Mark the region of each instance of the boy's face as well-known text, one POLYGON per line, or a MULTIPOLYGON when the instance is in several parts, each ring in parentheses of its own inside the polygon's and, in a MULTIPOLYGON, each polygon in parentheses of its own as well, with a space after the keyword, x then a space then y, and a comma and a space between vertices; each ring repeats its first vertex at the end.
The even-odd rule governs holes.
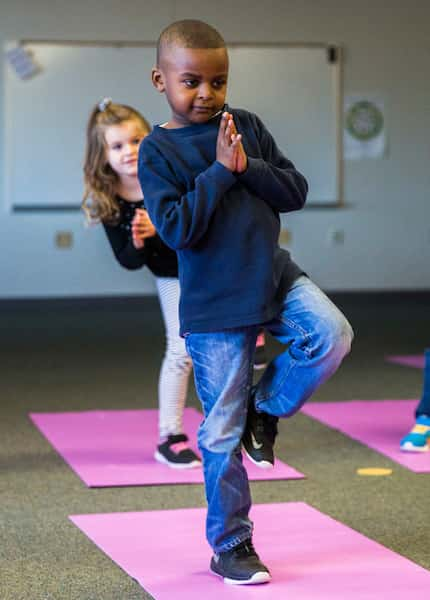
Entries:
POLYGON ((165 93, 169 104, 172 110, 172 117, 168 124, 168 128, 178 128, 193 124, 205 123, 224 107, 227 88, 228 66, 228 56, 226 48, 206 49, 198 49, 176 47, 164 48, 159 66, 153 70, 152 77, 153 83, 160 93, 165 93))

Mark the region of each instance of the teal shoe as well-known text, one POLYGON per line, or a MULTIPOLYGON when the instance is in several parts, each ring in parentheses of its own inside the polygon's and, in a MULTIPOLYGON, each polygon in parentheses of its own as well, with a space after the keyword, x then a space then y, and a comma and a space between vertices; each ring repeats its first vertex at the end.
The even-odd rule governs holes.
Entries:
POLYGON ((411 431, 400 441, 400 448, 402 451, 417 452, 425 452, 429 450, 430 432, 430 417, 424 415, 417 418, 415 425, 411 431))

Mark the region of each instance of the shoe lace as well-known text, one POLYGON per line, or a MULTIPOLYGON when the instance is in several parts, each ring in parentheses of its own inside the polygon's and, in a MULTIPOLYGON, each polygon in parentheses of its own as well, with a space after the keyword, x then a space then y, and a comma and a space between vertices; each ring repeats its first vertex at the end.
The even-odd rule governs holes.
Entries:
POLYGON ((178 455, 182 452, 189 450, 189 445, 185 442, 178 442, 170 445, 169 447, 171 451, 178 455))
POLYGON ((167 439, 165 443, 166 448, 178 456, 178 455, 189 450, 188 441, 188 437, 184 434, 170 434, 167 439))
POLYGON ((246 540, 240 544, 235 548, 234 549, 235 552, 238 557, 243 557, 256 556, 258 559, 258 556, 254 548, 253 544, 251 540, 246 540))
POLYGON ((259 433, 264 435, 273 441, 275 439, 277 432, 277 418, 270 415, 259 413, 255 420, 255 430, 257 437, 259 433))

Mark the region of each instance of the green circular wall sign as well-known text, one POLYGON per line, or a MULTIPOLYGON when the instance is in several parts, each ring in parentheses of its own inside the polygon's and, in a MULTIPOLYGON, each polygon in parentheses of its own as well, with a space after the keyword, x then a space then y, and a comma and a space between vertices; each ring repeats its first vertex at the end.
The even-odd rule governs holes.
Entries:
POLYGON ((362 141, 368 141, 378 136, 382 131, 384 123, 384 119, 381 110, 373 103, 369 101, 363 100, 354 103, 348 110, 346 114, 346 128, 350 135, 356 139, 362 141))

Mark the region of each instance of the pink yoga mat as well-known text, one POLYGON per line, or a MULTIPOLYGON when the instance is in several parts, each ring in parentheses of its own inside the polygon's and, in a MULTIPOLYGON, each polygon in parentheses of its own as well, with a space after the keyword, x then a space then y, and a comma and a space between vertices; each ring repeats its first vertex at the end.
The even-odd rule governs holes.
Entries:
MULTIPOLYGON (((171 468, 155 461, 153 457, 157 442, 158 428, 158 410, 124 410, 122 411, 99 411, 56 413, 32 413, 29 417, 57 451, 88 487, 99 487, 191 483, 203 483, 202 468, 180 470, 171 468)), ((251 480, 301 479, 305 476, 278 459, 273 470, 261 470, 244 457, 244 462, 251 480)), ((184 428, 196 450, 195 442, 198 428, 203 416, 195 409, 187 408, 184 415, 184 428)))
POLYGON ((419 354, 417 355, 396 355, 386 356, 386 360, 389 362, 401 365, 420 369, 424 369, 424 354, 419 354))
POLYGON ((251 515, 255 524, 254 540, 256 549, 271 571, 273 580, 269 584, 257 586, 229 586, 208 570, 211 552, 204 538, 205 509, 200 508, 126 513, 79 515, 69 517, 98 547, 158 600, 397 600, 429 600, 430 572, 303 503, 254 505, 251 515))
POLYGON ((302 412, 335 429, 381 453, 412 471, 419 473, 430 473, 430 452, 418 453, 400 452, 399 445, 400 441, 414 425, 414 412, 419 400, 384 400, 382 401, 359 401, 316 403, 311 402, 302 407, 302 412))

